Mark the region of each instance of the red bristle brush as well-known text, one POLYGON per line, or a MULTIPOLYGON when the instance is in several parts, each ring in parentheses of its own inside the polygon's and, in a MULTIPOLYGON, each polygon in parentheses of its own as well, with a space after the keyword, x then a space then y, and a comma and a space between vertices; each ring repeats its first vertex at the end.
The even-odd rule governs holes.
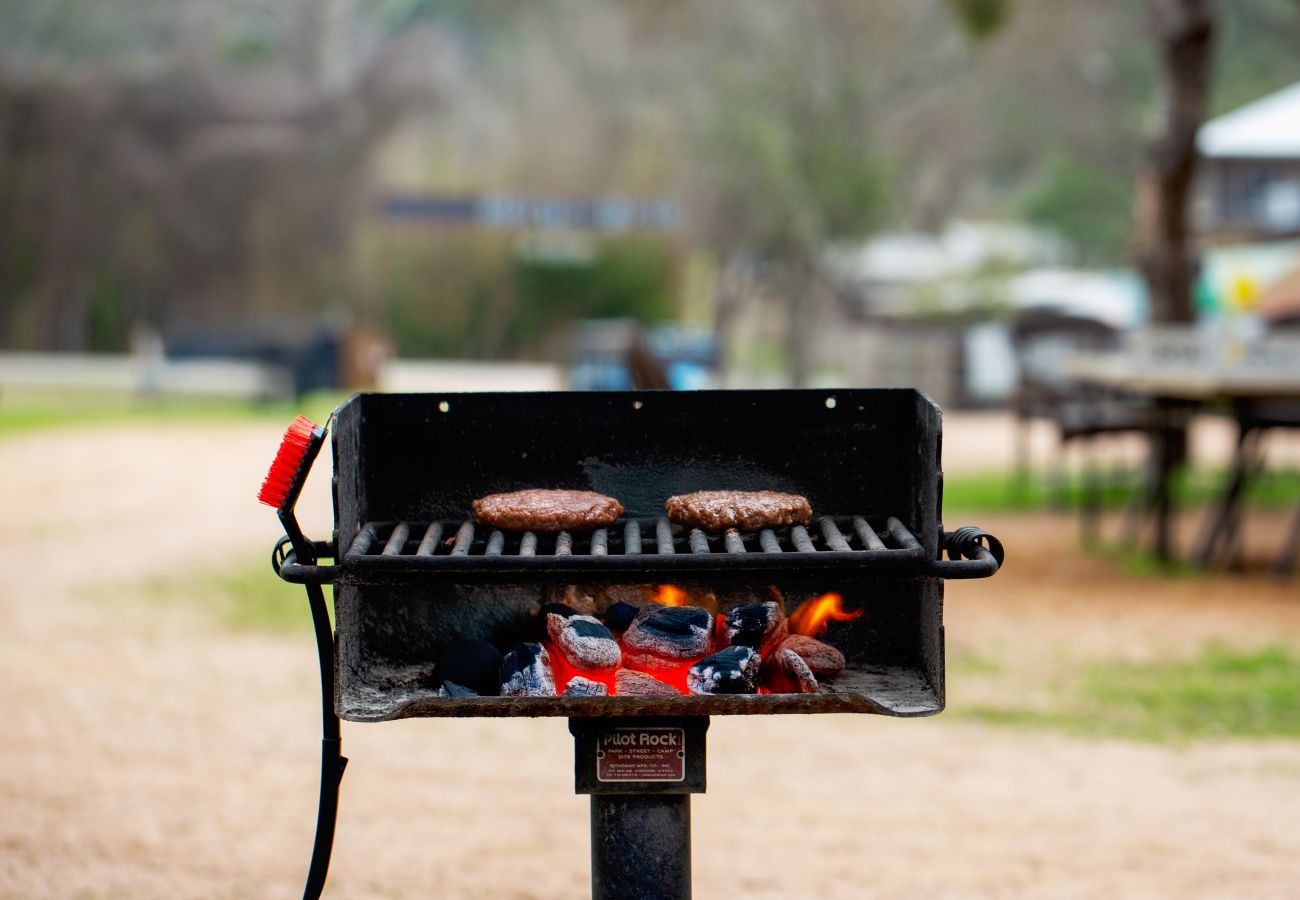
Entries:
POLYGON ((325 430, 300 414, 286 430, 277 453, 263 482, 257 498, 262 503, 280 510, 291 508, 295 504, 306 474, 324 441, 325 430))

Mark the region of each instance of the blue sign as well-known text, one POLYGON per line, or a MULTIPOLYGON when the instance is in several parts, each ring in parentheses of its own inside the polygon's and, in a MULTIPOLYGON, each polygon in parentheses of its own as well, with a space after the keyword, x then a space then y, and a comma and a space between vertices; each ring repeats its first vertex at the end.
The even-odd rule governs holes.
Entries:
POLYGON ((477 197, 425 195, 400 195, 384 198, 381 203, 381 214, 387 218, 416 222, 502 229, 542 229, 555 228, 609 232, 647 231, 670 232, 676 228, 679 216, 677 202, 670 199, 634 199, 614 197, 591 200, 576 200, 498 195, 477 197))

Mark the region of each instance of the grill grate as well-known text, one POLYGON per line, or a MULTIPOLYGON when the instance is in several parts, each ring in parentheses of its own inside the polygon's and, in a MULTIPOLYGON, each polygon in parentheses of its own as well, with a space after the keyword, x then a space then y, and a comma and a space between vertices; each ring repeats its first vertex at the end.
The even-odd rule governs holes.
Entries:
POLYGON ((516 533, 477 527, 473 521, 373 522, 363 526, 339 563, 337 580, 343 583, 371 583, 434 573, 495 576, 509 571, 542 574, 656 573, 660 571, 725 572, 802 567, 818 568, 925 565, 924 546, 896 516, 876 519, 865 516, 822 516, 810 528, 799 525, 742 533, 732 528, 719 535, 673 525, 666 518, 628 519, 608 528, 552 534, 516 533))

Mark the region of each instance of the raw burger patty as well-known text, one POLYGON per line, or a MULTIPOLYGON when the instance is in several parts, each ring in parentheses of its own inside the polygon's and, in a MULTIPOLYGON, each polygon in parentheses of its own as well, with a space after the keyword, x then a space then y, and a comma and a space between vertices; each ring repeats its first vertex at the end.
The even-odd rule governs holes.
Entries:
POLYGON ((743 531, 753 531, 768 527, 776 527, 808 523, 813 515, 808 499, 798 495, 768 491, 723 491, 702 491, 668 498, 665 505, 668 517, 673 522, 684 526, 701 528, 708 531, 718 531, 728 528, 736 528, 743 531))
POLYGON ((514 492, 493 494, 474 500, 472 504, 475 520, 497 528, 516 531, 556 532, 566 530, 604 527, 614 523, 624 511, 622 505, 613 498, 590 491, 537 489, 529 489, 514 492))

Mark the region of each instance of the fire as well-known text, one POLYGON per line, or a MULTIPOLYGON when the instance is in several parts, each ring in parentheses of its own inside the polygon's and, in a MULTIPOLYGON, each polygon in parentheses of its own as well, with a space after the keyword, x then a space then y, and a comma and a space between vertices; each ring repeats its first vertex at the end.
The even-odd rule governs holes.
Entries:
POLYGON ((654 598, 655 602, 667 606, 682 606, 687 605, 688 596, 684 590, 674 585, 664 584, 657 587, 654 598))
POLYGON ((808 636, 816 636, 825 630, 829 621, 850 621, 863 615, 863 610, 847 611, 843 608, 843 601, 840 594, 832 592, 809 600, 800 605, 789 617, 790 632, 808 636))

